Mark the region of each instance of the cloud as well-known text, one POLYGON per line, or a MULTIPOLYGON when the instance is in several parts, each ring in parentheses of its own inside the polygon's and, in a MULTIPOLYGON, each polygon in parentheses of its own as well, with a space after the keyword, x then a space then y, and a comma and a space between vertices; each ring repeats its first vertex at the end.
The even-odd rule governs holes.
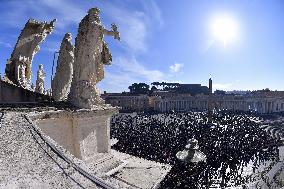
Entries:
POLYGON ((121 36, 122 43, 129 49, 126 50, 134 52, 135 54, 140 53, 145 53, 147 50, 147 41, 153 30, 157 29, 157 26, 163 26, 163 20, 161 15, 161 11, 154 0, 145 1, 139 1, 142 8, 138 10, 131 10, 124 7, 120 5, 116 5, 113 3, 106 3, 105 6, 106 8, 103 10, 108 17, 114 22, 118 25, 121 36))
POLYGON ((150 83, 156 81, 166 81, 164 80, 165 76, 166 75, 158 70, 153 70, 149 69, 142 65, 142 63, 138 61, 135 57, 118 57, 113 61, 113 65, 110 67, 106 69, 105 75, 105 79, 101 82, 100 82, 98 86, 101 90, 105 90, 109 92, 115 92, 128 91, 128 86, 129 86, 134 83, 138 83, 143 82, 150 83))
POLYGON ((0 45, 8 48, 12 48, 12 45, 9 43, 0 41, 0 45))
POLYGON ((113 73, 109 71, 106 71, 104 80, 103 80, 96 86, 101 90, 99 91, 115 92, 128 91, 128 86, 129 86, 133 83, 137 83, 142 82, 122 72, 113 73))
POLYGON ((225 84, 219 83, 213 83, 213 90, 226 90, 230 89, 230 87, 234 84, 230 83, 223 83, 225 84))
POLYGON ((58 18, 58 22, 56 24, 57 29, 61 30, 65 30, 63 31, 66 32, 65 29, 67 26, 72 24, 77 25, 85 15, 87 12, 87 10, 86 10, 78 4, 71 3, 70 1, 64 0, 42 0, 40 5, 38 6, 42 7, 43 11, 47 14, 49 13, 43 10, 52 10, 58 18))
POLYGON ((148 69, 141 64, 143 63, 139 63, 135 57, 134 56, 130 58, 123 57, 119 57, 114 60, 113 65, 119 68, 122 72, 131 76, 134 78, 139 78, 140 81, 144 81, 148 82, 159 81, 163 79, 164 75, 161 71, 157 70, 152 70, 148 69))
POLYGON ((160 9, 156 3, 155 0, 150 0, 146 1, 144 0, 140 0, 140 1, 144 8, 145 12, 147 12, 148 18, 151 20, 155 20, 156 22, 159 26, 163 26, 164 25, 164 21, 162 17, 162 13, 160 9))
POLYGON ((171 73, 176 73, 180 72, 184 65, 179 63, 175 63, 169 67, 171 73))
POLYGON ((45 21, 50 21, 55 18, 59 19, 56 24, 56 30, 61 30, 65 32, 66 27, 71 24, 76 24, 79 22, 86 12, 80 5, 71 2, 66 0, 43 0, 39 1, 33 0, 25 0, 25 3, 21 3, 18 1, 13 1, 7 2, 8 11, 4 15, 9 19, 1 21, 13 27, 22 28, 29 17, 30 18, 34 18, 38 20, 45 21))
POLYGON ((121 43, 125 45, 128 48, 126 49, 135 52, 140 51, 145 52, 147 48, 146 47, 147 26, 145 13, 136 11, 132 11, 124 9, 122 9, 111 4, 110 4, 106 10, 106 14, 117 24, 121 37, 121 43))

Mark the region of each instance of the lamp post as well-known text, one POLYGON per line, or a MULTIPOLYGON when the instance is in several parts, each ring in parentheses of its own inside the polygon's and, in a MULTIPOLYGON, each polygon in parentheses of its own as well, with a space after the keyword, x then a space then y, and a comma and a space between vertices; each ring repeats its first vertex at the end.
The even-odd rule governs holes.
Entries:
MULTIPOLYGON (((51 83, 50 83, 51 85, 54 71, 54 66, 55 62, 56 54, 59 54, 59 51, 55 51, 53 57, 52 71, 51 78, 51 83)), ((52 93, 52 86, 50 89, 51 95, 52 93)))

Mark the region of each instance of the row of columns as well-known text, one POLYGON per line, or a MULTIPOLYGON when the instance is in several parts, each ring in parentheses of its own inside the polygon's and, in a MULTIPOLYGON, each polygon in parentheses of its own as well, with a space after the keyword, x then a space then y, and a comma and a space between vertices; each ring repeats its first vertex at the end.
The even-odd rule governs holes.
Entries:
POLYGON ((163 101, 159 101, 156 105, 156 108, 157 110, 162 112, 166 112, 170 110, 181 111, 185 111, 193 109, 207 109, 208 101, 208 100, 191 101, 181 100, 161 100, 163 101))
MULTIPOLYGON (((271 100, 267 100, 265 99, 263 100, 247 100, 249 101, 243 100, 213 100, 213 106, 214 108, 223 109, 234 110, 247 111, 254 110, 260 113, 268 113, 284 111, 284 99, 281 100, 277 102, 271 100)), ((156 101, 155 105, 155 109, 162 112, 166 112, 170 110, 181 111, 187 111, 193 109, 203 110, 208 108, 209 99, 195 100, 194 99, 188 100, 181 100, 163 99, 158 100, 160 101, 156 101)))

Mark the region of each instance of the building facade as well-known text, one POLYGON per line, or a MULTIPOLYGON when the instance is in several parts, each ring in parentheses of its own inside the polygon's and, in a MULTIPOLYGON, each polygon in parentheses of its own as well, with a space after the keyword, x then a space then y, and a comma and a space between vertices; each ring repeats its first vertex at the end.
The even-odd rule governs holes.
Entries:
POLYGON ((140 94, 122 93, 105 93, 101 95, 103 99, 104 99, 106 104, 111 104, 112 106, 116 106, 121 107, 121 112, 141 112, 148 111, 149 107, 149 96, 144 94, 140 94))
MULTIPOLYGON (((280 112, 284 111, 284 97, 278 96, 253 95, 236 96, 232 95, 212 95, 212 100, 213 108, 220 109, 225 109, 235 111, 254 111, 260 113, 269 113, 280 112)), ((198 110, 200 111, 208 109, 209 95, 199 95, 195 96, 185 95, 178 95, 169 97, 165 97, 157 96, 154 101, 154 110, 161 112, 167 112, 173 110, 179 112, 184 112, 192 110, 198 110)))

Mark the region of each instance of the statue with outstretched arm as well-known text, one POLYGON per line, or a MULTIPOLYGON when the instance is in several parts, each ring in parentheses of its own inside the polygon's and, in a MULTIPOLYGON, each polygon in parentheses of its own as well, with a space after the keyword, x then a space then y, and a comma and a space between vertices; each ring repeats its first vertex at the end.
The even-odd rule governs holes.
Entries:
POLYGON ((69 96, 69 101, 74 105, 83 108, 90 108, 104 103, 100 97, 98 89, 96 88, 96 84, 104 78, 104 64, 110 65, 112 60, 112 56, 110 52, 106 42, 104 40, 104 35, 113 36, 115 39, 120 40, 120 35, 116 25, 112 23, 112 30, 106 30, 101 23, 99 14, 100 10, 97 8, 93 8, 88 11, 88 13, 82 20, 79 25, 78 34, 75 41, 75 51, 74 55, 75 59, 74 64, 74 72, 71 86, 71 90, 69 96))

